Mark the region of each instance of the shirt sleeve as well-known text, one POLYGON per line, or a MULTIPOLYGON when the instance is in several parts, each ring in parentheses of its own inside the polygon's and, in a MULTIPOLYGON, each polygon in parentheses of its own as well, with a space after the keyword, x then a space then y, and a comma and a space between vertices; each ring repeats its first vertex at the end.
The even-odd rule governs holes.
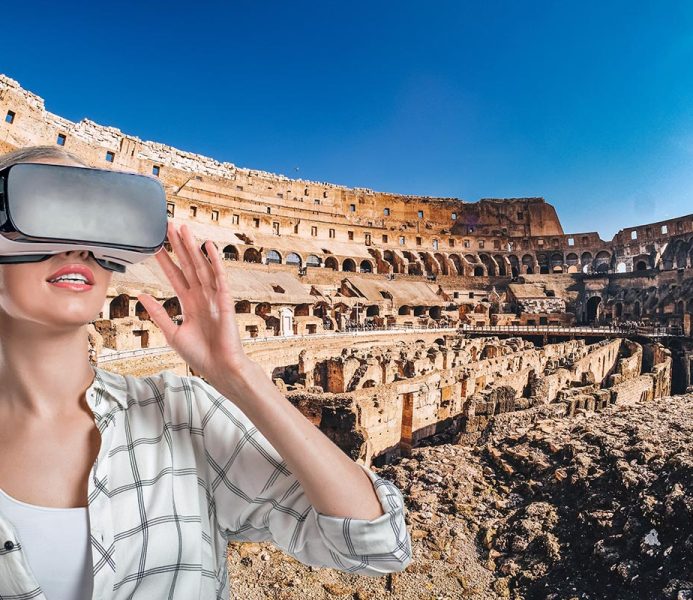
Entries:
POLYGON ((224 537, 229 541, 270 541, 304 564, 329 567, 356 574, 375 576, 404 570, 411 560, 411 542, 405 521, 406 508, 400 490, 392 483, 378 476, 361 464, 372 482, 384 514, 371 520, 339 517, 319 513, 310 503, 301 485, 276 450, 238 407, 200 377, 187 377, 199 410, 204 443, 206 474, 214 513, 224 537))

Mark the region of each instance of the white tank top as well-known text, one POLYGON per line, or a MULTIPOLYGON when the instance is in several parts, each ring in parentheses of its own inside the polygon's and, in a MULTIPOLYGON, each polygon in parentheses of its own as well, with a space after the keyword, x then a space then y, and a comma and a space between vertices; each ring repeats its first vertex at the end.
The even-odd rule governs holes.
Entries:
POLYGON ((16 500, 0 489, 0 511, 13 524, 30 567, 47 600, 91 600, 93 590, 93 573, 91 547, 89 543, 89 516, 87 507, 67 508, 39 507, 16 500))

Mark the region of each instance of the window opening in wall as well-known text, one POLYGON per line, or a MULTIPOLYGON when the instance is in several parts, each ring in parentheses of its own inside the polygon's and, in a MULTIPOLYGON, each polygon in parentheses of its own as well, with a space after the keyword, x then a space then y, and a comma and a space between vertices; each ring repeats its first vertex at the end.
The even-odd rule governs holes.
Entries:
POLYGON ((638 236, 637 235, 637 231, 633 230, 630 235, 631 240, 637 240, 638 236))
POLYGON ((468 233, 474 233, 475 229, 473 226, 468 226, 467 229, 468 229, 468 233))
POLYGON ((233 214, 232 217, 232 224, 239 224, 239 215, 237 214, 233 214))
POLYGON ((323 191, 323 198, 328 198, 328 193, 327 191, 323 191))
POLYGON ((293 230, 295 234, 297 234, 299 230, 299 225, 298 223, 294 225, 294 230, 293 230))
POLYGON ((478 247, 481 249, 483 249, 485 244, 484 240, 479 240, 478 243, 478 247))
POLYGON ((190 209, 190 216, 192 217, 196 217, 197 215, 197 207, 195 206, 191 206, 190 209))
POLYGON ((471 247, 471 243, 470 240, 467 239, 463 241, 463 247, 465 248, 469 248, 471 247))
POLYGON ((259 218, 253 218, 254 227, 259 228, 260 222, 259 218))
POLYGON ((354 232, 352 231, 348 231, 348 240, 353 240, 354 238, 354 232))
POLYGON ((364 240, 365 238, 365 244, 367 245, 371 245, 371 234, 369 233, 365 233, 364 240))
POLYGON ((388 243, 388 236, 387 234, 383 234, 382 237, 382 243, 388 243))
POLYGON ((320 200, 318 199, 314 199, 314 203, 315 205, 319 205, 320 204, 320 200))
POLYGON ((679 220, 676 224, 676 228, 677 232, 679 232, 683 231, 683 223, 680 221, 679 220))
POLYGON ((501 245, 500 240, 493 240, 493 245, 494 249, 500 249, 501 245))
POLYGON ((279 222, 273 222, 273 232, 275 235, 279 235, 279 222))
POLYGON ((433 248, 434 250, 438 250, 438 243, 439 243, 437 239, 434 239, 433 242, 433 248))
POLYGON ((651 228, 647 228, 646 231, 646 237, 649 239, 653 238, 652 237, 652 232, 651 228))
POLYGON ((317 236, 317 226, 311 226, 311 235, 313 236, 317 236))
POLYGON ((417 236, 416 239, 416 245, 419 246, 422 244, 422 238, 417 236))
POLYGON ((244 191, 242 190, 244 189, 242 185, 237 185, 236 188, 236 190, 240 191, 244 191))
POLYGON ((405 243, 405 236, 400 236, 399 239, 399 243, 400 245, 404 245, 405 243))
POLYGON ((160 174, 160 166, 156 165, 155 164, 152 168, 152 173, 153 175, 158 177, 160 174))
POLYGON ((455 246, 455 240, 453 239, 449 239, 448 243, 450 248, 455 246))
POLYGON ((667 225, 662 225, 661 229, 661 233, 663 234, 667 234, 668 233, 668 229, 667 225))
POLYGON ((384 216, 390 216, 390 209, 386 207, 385 209, 384 207, 384 216))
POLYGON ((557 238, 553 238, 555 239, 552 239, 552 244, 554 248, 558 248, 559 246, 559 240, 557 238))
POLYGON ((59 133, 57 137, 56 143, 61 146, 64 146, 66 142, 66 135, 61 133, 59 133))
POLYGON ((170 217, 174 217, 175 207, 175 205, 176 204, 168 202, 170 203, 167 203, 167 216, 170 217))
POLYGON ((423 218, 423 212, 422 210, 418 210, 417 213, 418 218, 423 218))
POLYGON ((517 214, 517 219, 521 221, 524 220, 524 215, 523 211, 518 211, 517 214))
POLYGON ((309 196, 309 189, 307 188, 305 188, 304 192, 304 196, 309 196))
POLYGON ((115 156, 114 152, 110 151, 107 151, 105 156, 105 160, 108 162, 114 162, 114 158, 115 156))
POLYGON ((350 208, 348 209, 352 212, 354 212, 356 208, 355 205, 356 204, 350 204, 349 206, 350 208))
POLYGON ((575 244, 574 238, 570 237, 572 238, 568 238, 568 246, 574 246, 575 244))
POLYGON ((5 122, 12 124, 14 121, 16 114, 14 111, 8 110, 8 111, 5 118, 5 122))
POLYGON ((331 228, 330 227, 328 234, 330 239, 331 238, 335 238, 335 229, 331 228))
POLYGON ((544 245, 544 241, 543 239, 539 239, 537 240, 537 244, 539 247, 543 247, 544 245))
POLYGON ((454 220, 458 219, 457 218, 457 213, 455 212, 454 211, 451 215, 451 219, 454 220))
POLYGON ((211 213, 211 220, 214 221, 218 221, 219 217, 219 211, 217 210, 212 210, 211 213))
POLYGON ((271 214, 271 207, 267 206, 266 209, 267 214, 271 214))

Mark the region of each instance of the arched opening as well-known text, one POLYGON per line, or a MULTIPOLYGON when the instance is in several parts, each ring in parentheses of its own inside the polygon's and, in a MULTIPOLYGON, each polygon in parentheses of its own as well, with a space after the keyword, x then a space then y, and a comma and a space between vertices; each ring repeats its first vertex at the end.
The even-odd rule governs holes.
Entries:
POLYGON ((640 318, 641 314, 641 305, 639 301, 634 302, 633 311, 633 316, 636 318, 640 318))
POLYGON ((359 269, 361 273, 372 273, 372 267, 371 263, 367 260, 362 260, 359 266, 359 269))
POLYGON ((299 266, 299 268, 302 264, 302 260, 300 256, 296 253, 292 252, 287 255, 285 263, 286 262, 287 265, 299 266))
POLYGON ((368 305, 366 311, 366 316, 370 317, 371 316, 377 316, 380 314, 379 310, 379 306, 375 305, 368 305))
POLYGON ((266 260, 267 264, 281 264, 281 256, 277 251, 273 250, 269 250, 266 255, 266 260))
POLYGON ((483 267, 479 266, 475 266, 474 269, 473 273, 475 277, 480 277, 484 275, 484 272, 483 267))
POLYGON ((271 304, 264 302, 258 304, 255 309, 255 314, 263 318, 270 314, 271 310, 271 304))
POLYGON ((257 249, 253 248, 248 248, 244 253, 243 258, 243 262, 252 263, 261 263, 261 254, 257 249))
POLYGON ((421 316, 427 313, 425 306, 417 306, 415 307, 414 308, 414 316, 421 316))
POLYGON ((354 260, 350 258, 349 258, 345 260, 344 261, 342 265, 342 271, 347 272, 355 272, 356 270, 356 265, 354 260))
POLYGON ((234 308, 236 314, 249 314, 251 311, 251 306, 249 301, 245 300, 242 300, 235 303, 234 308))
POLYGON ((177 297, 173 297, 168 299, 163 303, 163 307, 166 311, 169 317, 173 318, 173 317, 182 315, 181 307, 179 301, 177 297))
POLYGON ((147 320, 151 320, 148 311, 144 307, 141 302, 137 301, 135 308, 135 313, 136 317, 143 321, 147 320))
POLYGON ((602 299, 598 296, 594 296, 589 299, 586 306, 586 320, 588 323, 592 323, 596 321, 598 317, 599 313, 599 309, 602 299))
POLYGON ((639 260, 636 264, 635 270, 640 272, 641 271, 646 271, 648 268, 647 262, 643 260, 639 260))
POLYGON ((596 272, 608 272, 610 264, 611 256, 608 252, 604 251, 600 251, 595 257, 594 266, 596 272))
POLYGON ((493 258, 498 267, 498 275, 504 277, 508 274, 507 273, 504 257, 501 255, 495 255, 493 258))
POLYGON ((321 261, 319 257, 311 254, 307 257, 306 262, 306 266, 311 267, 320 267, 321 263, 321 261))
POLYGON ((338 271, 338 262, 336 258, 334 257, 327 257, 325 260, 325 268, 331 269, 335 271, 338 271))
POLYGON ((238 261, 238 250, 232 245, 228 245, 223 248, 223 260, 231 260, 238 261))
POLYGON ((592 267, 592 262, 593 258, 591 252, 585 252, 581 255, 581 259, 582 271, 585 273, 589 273, 592 267))
POLYGON ((439 306, 434 306, 429 309, 429 316, 434 319, 437 320, 441 318, 441 307, 439 306))
POLYGON ((398 315, 410 315, 411 313, 411 307, 407 305, 404 305, 398 308, 398 315))
POLYGON ((623 306, 621 302, 617 302, 614 307, 614 317, 617 318, 621 318, 623 313, 623 306))
POLYGON ((109 307, 109 319, 124 318, 129 316, 129 303, 130 297, 126 294, 120 294, 111 301, 109 307))

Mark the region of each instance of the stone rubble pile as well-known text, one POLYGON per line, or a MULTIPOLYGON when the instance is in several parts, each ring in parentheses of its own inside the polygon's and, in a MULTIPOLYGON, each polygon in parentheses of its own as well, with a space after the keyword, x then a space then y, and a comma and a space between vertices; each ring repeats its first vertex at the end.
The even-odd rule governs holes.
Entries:
POLYGON ((492 598, 575 600, 658 598, 676 600, 693 599, 693 396, 688 395, 622 406, 612 405, 598 413, 580 409, 571 418, 556 413, 550 404, 496 416, 482 433, 462 435, 459 442, 413 449, 412 456, 373 470, 398 485, 406 497, 415 558, 404 572, 377 579, 353 576, 329 570, 305 567, 268 544, 232 544, 228 555, 233 588, 244 598, 392 598, 413 599, 492 598))

